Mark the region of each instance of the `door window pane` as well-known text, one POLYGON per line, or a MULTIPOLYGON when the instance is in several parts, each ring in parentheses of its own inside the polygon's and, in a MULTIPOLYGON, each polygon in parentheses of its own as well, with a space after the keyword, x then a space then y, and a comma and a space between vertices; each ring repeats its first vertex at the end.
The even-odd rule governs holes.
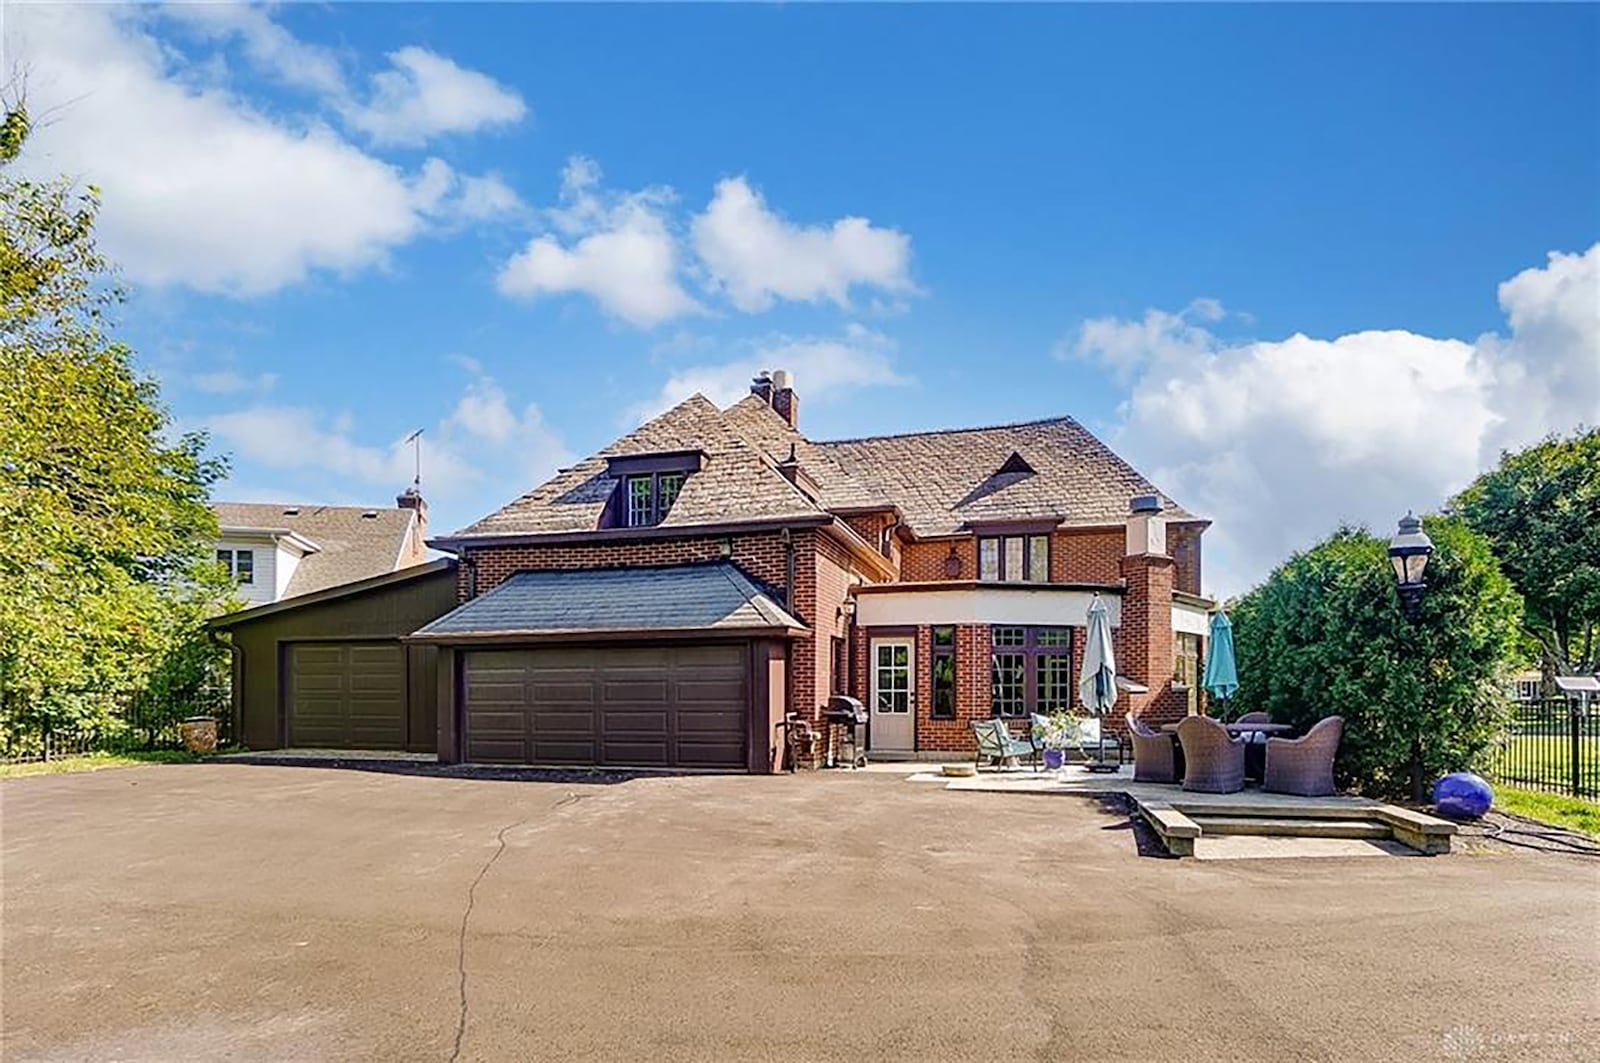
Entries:
POLYGON ((992 709, 994 716, 1017 717, 1025 714, 1024 654, 1005 652, 993 654, 992 677, 992 709))
POLYGON ((1071 695, 1070 658, 1064 654, 1040 656, 1038 666, 1038 695, 1036 711, 1047 714, 1055 711, 1071 708, 1071 695))
POLYGON ((1026 629, 1022 627, 1006 626, 992 628, 992 641, 995 646, 1022 646, 1025 642, 1026 629))

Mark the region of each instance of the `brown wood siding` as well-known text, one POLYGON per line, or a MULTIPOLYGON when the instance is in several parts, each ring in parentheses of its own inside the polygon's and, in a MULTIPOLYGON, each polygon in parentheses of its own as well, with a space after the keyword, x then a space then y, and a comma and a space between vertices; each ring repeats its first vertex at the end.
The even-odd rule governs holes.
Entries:
POLYGON ((303 748, 316 747, 344 749, 404 750, 406 744, 408 692, 405 653, 399 642, 302 642, 287 646, 287 700, 289 745, 303 748))
POLYGON ((748 760, 747 736, 750 696, 749 653, 746 643, 663 646, 566 647, 468 652, 464 663, 465 711, 464 760, 476 762, 691 768, 746 768, 748 760))
POLYGON ((405 749, 422 753, 435 751, 437 691, 437 648, 423 645, 403 646, 399 639, 456 607, 454 572, 446 570, 344 597, 297 606, 233 625, 228 631, 235 653, 234 707, 241 744, 255 750, 281 748, 288 739, 289 672, 288 645, 327 642, 387 642, 405 655, 405 674, 410 677, 406 709, 405 749))

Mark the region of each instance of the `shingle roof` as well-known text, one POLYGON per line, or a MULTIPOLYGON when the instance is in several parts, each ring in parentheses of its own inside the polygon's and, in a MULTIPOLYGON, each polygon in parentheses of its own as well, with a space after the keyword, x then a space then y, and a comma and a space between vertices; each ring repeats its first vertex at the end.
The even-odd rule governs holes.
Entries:
MULTIPOLYGON (((607 457, 699 449, 708 455, 704 468, 686 478, 680 495, 660 527, 669 528, 752 520, 812 517, 834 510, 897 506, 910 529, 920 535, 954 534, 974 523, 1053 518, 1068 526, 1118 524, 1126 519, 1133 496, 1160 492, 1146 479, 1070 417, 1017 424, 835 441, 813 441, 800 434, 758 397, 751 395, 722 411, 698 393, 603 450, 449 538, 595 531, 617 481, 607 473, 607 457), (819 489, 815 500, 790 483, 776 468, 791 452, 819 489), (1007 472, 1000 471, 1014 454, 1021 459, 1007 472)), ((1169 519, 1196 519, 1161 494, 1169 519)))
POLYGON ((736 520, 816 516, 823 511, 778 472, 774 463, 730 425, 719 408, 698 393, 498 511, 453 534, 450 538, 595 530, 616 482, 607 472, 606 457, 699 449, 708 455, 704 468, 687 478, 673 506, 660 526, 666 528, 736 520))
POLYGON ((744 630, 803 629, 804 625, 776 603, 766 590, 728 561, 686 565, 520 573, 415 632, 415 638, 438 638, 665 630, 700 630, 734 633, 744 630))
POLYGON ((220 525, 226 528, 249 528, 263 531, 290 530, 315 543, 320 549, 300 559, 283 597, 294 597, 396 570, 415 513, 411 509, 358 507, 284 503, 246 503, 218 502, 211 504, 220 525))
POLYGON ((912 530, 921 535, 951 534, 975 523, 1058 518, 1067 526, 1118 524, 1128 517, 1130 499, 1140 494, 1160 494, 1169 519, 1194 519, 1073 419, 1065 417, 1018 424, 821 442, 814 444, 869 491, 896 503, 912 530), (1035 471, 999 472, 1015 452, 1035 471))

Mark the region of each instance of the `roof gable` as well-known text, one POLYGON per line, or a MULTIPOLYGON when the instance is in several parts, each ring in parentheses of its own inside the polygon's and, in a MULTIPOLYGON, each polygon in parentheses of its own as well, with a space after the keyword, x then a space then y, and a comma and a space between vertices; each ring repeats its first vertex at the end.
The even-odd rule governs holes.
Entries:
POLYGON ((394 507, 382 508, 304 504, 215 502, 211 505, 221 527, 258 529, 265 534, 293 533, 317 547, 300 558, 283 597, 293 597, 395 571, 416 517, 414 510, 394 507))

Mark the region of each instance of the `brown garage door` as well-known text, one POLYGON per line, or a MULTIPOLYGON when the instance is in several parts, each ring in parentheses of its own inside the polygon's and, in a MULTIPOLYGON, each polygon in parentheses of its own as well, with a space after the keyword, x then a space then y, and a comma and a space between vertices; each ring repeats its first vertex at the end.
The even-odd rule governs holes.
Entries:
POLYGON ((404 749, 406 742, 406 672, 402 645, 397 642, 331 642, 291 644, 287 651, 288 744, 301 748, 404 749))
POLYGON ((484 651, 467 653, 465 665, 466 704, 465 759, 478 762, 698 768, 745 768, 748 689, 748 648, 739 644, 648 647, 561 648, 484 651))

